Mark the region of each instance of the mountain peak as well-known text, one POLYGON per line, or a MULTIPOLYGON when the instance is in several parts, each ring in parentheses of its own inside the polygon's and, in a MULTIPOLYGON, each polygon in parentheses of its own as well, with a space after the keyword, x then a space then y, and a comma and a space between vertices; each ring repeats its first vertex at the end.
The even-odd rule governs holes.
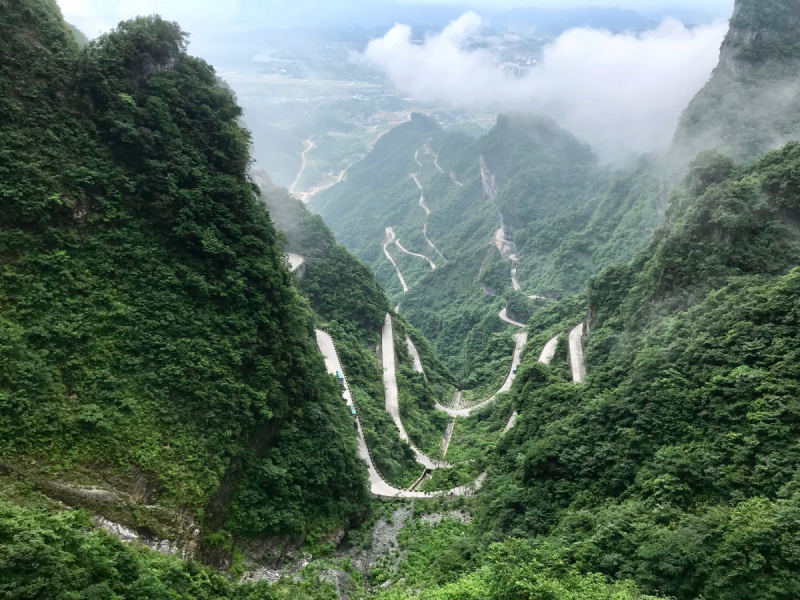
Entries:
POLYGON ((721 51, 720 65, 727 67, 735 73, 745 73, 753 66, 775 59, 783 61, 800 58, 800 2, 796 0, 737 0, 730 24, 730 29, 723 43, 721 51))

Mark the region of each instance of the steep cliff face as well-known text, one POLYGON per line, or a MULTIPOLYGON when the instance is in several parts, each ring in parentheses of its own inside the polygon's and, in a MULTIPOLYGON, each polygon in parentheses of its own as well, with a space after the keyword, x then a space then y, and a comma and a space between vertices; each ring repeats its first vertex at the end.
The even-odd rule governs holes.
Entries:
POLYGON ((682 174, 687 162, 702 151, 717 147, 740 160, 749 161, 790 141, 800 139, 800 86, 797 75, 800 64, 800 3, 796 0, 738 0, 731 20, 730 29, 721 47, 720 61, 709 82, 693 100, 683 115, 676 134, 672 155, 678 172, 682 174))
POLYGON ((795 0, 739 0, 736 4, 729 32, 722 46, 720 65, 729 68, 735 73, 743 73, 757 65, 770 60, 791 60, 800 57, 800 4, 795 0))

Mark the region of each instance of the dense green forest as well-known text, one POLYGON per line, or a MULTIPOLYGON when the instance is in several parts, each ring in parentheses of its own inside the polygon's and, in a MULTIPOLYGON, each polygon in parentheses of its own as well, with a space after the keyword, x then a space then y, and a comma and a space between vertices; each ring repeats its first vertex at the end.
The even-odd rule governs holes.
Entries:
POLYGON ((173 540, 191 537, 193 516, 205 533, 197 553, 214 553, 221 540, 281 534, 302 536, 349 525, 367 510, 366 470, 356 454, 356 436, 334 379, 327 375, 313 335, 315 318, 295 286, 284 259, 279 236, 247 175, 249 134, 236 123, 241 112, 210 66, 186 54, 186 36, 177 25, 152 17, 130 20, 81 49, 52 0, 16 0, 0 3, 0 192, 3 208, 0 217, 0 360, 0 458, 4 482, 20 480, 67 503, 173 540))
POLYGON ((670 152, 621 167, 605 167, 580 139, 545 117, 505 115, 482 137, 447 131, 422 114, 386 134, 342 182, 314 199, 311 212, 264 174, 250 174, 250 140, 234 97, 208 64, 187 54, 187 33, 158 17, 134 18, 90 43, 64 21, 53 0, 0 0, 0 598, 277 600, 377 598, 381 600, 656 600, 791 600, 800 596, 800 146, 796 112, 800 9, 795 0, 738 0, 719 66, 684 114, 670 152), (383 319, 392 315, 401 418, 414 445, 435 457, 449 417, 434 409, 461 389, 467 402, 489 396, 506 377, 518 327, 500 319, 500 311, 525 325, 528 341, 511 391, 454 423, 447 458, 454 467, 434 471, 420 489, 441 491, 482 478, 477 496, 384 502, 369 499, 366 466, 358 457, 352 418, 316 347, 314 329, 325 329, 334 338, 371 454, 380 474, 400 489, 415 483, 421 470, 385 408, 381 352, 383 319), (587 380, 575 385, 566 338, 583 320, 587 380), (274 582, 241 583, 254 561, 272 568, 291 554, 299 567, 274 582), (405 294, 384 251, 386 226, 404 246, 437 264, 386 246, 411 287, 405 294), (374 533, 383 550, 367 564, 355 559, 374 533), (542 347, 554 337, 559 341, 549 365, 538 362, 542 347), (418 349, 425 373, 415 371, 406 338, 418 349), (285 252, 300 254, 305 262, 292 274, 285 252))
MULTIPOLYGON (((369 269, 335 240, 333 234, 319 216, 309 213, 302 203, 282 189, 267 183, 260 190, 277 227, 286 238, 286 250, 303 256, 305 260, 299 276, 299 285, 319 318, 319 325, 333 336, 377 468, 389 482, 406 488, 419 477, 420 469, 408 444, 402 441, 390 415, 385 410, 383 374, 377 351, 385 316, 391 310, 384 294, 369 269)), ((434 411, 435 401, 443 402, 455 392, 452 377, 436 358, 427 340, 401 317, 394 314, 395 350, 397 357, 401 412, 407 432, 416 446, 435 455, 447 420, 444 414, 434 411), (406 334, 413 340, 427 367, 425 377, 413 371, 405 342, 406 334)))
POLYGON ((386 560, 375 572, 376 582, 391 582, 382 598, 412 598, 408 585, 423 589, 422 598, 567 598, 640 597, 644 594, 681 599, 792 599, 800 589, 798 554, 800 514, 797 474, 798 400, 800 392, 800 207, 797 194, 800 146, 794 142, 748 166, 712 151, 695 159, 685 180, 672 195, 665 222, 647 248, 628 264, 610 267, 590 281, 586 296, 551 303, 533 313, 529 326, 532 344, 539 348, 552 335, 563 337, 588 311, 590 332, 586 350, 589 379, 583 387, 572 384, 563 343, 550 366, 541 365, 528 353, 508 400, 476 417, 491 431, 495 414, 508 414, 507 402, 520 413, 515 427, 487 450, 488 478, 473 508, 475 522, 446 519, 434 527, 417 520, 406 528, 400 542, 405 561, 386 560))
POLYGON ((644 157, 634 168, 618 173, 600 165, 592 150, 548 118, 501 114, 493 130, 476 140, 459 133, 447 133, 426 116, 414 114, 411 121, 382 137, 368 157, 350 169, 347 180, 313 199, 310 207, 321 215, 344 244, 376 271, 376 276, 409 321, 431 339, 437 352, 465 390, 489 384, 486 377, 476 374, 474 366, 508 358, 508 352, 485 354, 487 336, 506 328, 496 317, 503 304, 495 298, 513 293, 510 263, 490 243, 501 222, 513 237, 518 253, 517 276, 524 292, 554 298, 581 291, 587 278, 610 264, 627 261, 646 245, 663 211, 660 178, 653 159, 644 157), (389 248, 411 289, 404 295, 394 269, 383 253, 384 227, 391 226, 406 249, 428 256, 438 267, 434 272, 421 260, 389 248), (486 197, 480 166, 481 157, 498 184, 494 201, 486 197), (429 246, 422 233, 427 218, 427 231, 441 255, 429 246), (419 204, 421 192, 431 212, 429 219, 419 204), (415 172, 424 190, 420 191, 411 175, 415 172))
POLYGON ((791 598, 800 587, 796 559, 797 502, 796 457, 800 299, 800 234, 795 182, 800 168, 800 146, 794 143, 746 168, 712 152, 696 160, 684 186, 673 195, 667 220, 647 250, 629 265, 610 268, 590 282, 588 296, 591 332, 587 348, 589 384, 572 389, 538 365, 528 364, 515 396, 522 413, 516 429, 499 443, 495 467, 479 510, 483 530, 497 540, 509 535, 540 536, 541 544, 562 548, 581 570, 637 581, 644 590, 678 598, 791 598))

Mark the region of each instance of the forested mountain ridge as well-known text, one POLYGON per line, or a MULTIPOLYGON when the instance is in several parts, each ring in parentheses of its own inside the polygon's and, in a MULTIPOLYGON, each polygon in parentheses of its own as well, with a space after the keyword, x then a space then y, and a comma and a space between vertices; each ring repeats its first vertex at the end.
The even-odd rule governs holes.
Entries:
POLYGON ((607 266, 631 260, 647 244, 664 217, 670 190, 684 178, 689 161, 706 149, 718 148, 738 161, 751 161, 793 139, 800 139, 797 70, 797 8, 792 2, 752 3, 738 2, 714 75, 685 110, 670 151, 661 157, 643 156, 636 163, 617 170, 599 165, 588 147, 547 118, 504 114, 489 133, 476 140, 442 131, 433 121, 419 114, 381 139, 368 157, 350 170, 348 180, 317 196, 310 205, 327 221, 341 241, 375 270, 378 279, 411 322, 423 331, 464 388, 478 386, 487 379, 474 369, 492 359, 483 352, 502 327, 493 316, 503 303, 523 304, 515 288, 525 295, 555 299, 581 292, 589 278, 607 266), (502 224, 504 237, 514 244, 500 251, 496 231, 502 224), (384 248, 386 226, 391 227, 396 240, 384 248), (417 254, 436 264, 434 270, 417 254), (394 263, 405 280, 401 285, 394 263))
MULTIPOLYGON (((402 441, 385 406, 385 394, 382 366, 379 361, 382 329, 386 314, 392 312, 386 297, 368 268, 339 244, 321 218, 308 212, 302 203, 287 192, 266 181, 261 185, 261 194, 277 227, 286 237, 286 250, 302 256, 305 261, 299 272, 299 286, 319 318, 320 326, 334 338, 338 354, 348 378, 348 383, 376 468, 389 483, 406 488, 419 477, 419 467, 409 446, 402 441)), ((452 376, 437 359, 428 341, 399 315, 393 314, 399 368, 397 375, 403 421, 410 437, 417 447, 425 449, 431 456, 436 455, 447 420, 446 415, 434 410, 435 402, 449 401, 455 391, 452 376), (405 342, 406 335, 412 340, 426 364, 425 376, 412 370, 405 342)))
POLYGON ((619 174, 599 165, 592 150, 548 118, 501 114, 493 130, 478 140, 442 131, 433 121, 420 114, 383 137, 365 160, 351 168, 347 180, 314 198, 309 206, 323 217, 344 244, 375 270, 377 277, 410 321, 432 341, 438 353, 466 389, 482 385, 492 376, 475 372, 475 365, 489 364, 511 348, 485 351, 493 335, 506 336, 496 313, 508 302, 521 303, 510 273, 516 267, 516 278, 524 294, 558 298, 581 290, 587 278, 609 264, 629 259, 644 246, 655 227, 664 201, 653 159, 643 158, 633 171, 619 174), (392 227, 403 249, 425 256, 438 267, 433 271, 425 261, 401 251, 392 243, 384 250, 385 227, 392 227), (516 257, 497 249, 497 232, 502 224, 505 236, 515 243, 516 257), (398 265, 410 290, 404 293, 386 250, 398 265))
MULTIPOLYGON (((520 416, 516 427, 498 446, 497 461, 487 480, 480 511, 483 531, 499 539, 509 535, 536 536, 545 547, 561 548, 582 571, 603 573, 613 579, 634 579, 643 591, 678 598, 793 598, 800 587, 798 572, 797 417, 800 304, 800 214, 795 191, 800 165, 800 147, 791 144, 748 167, 712 152, 700 157, 681 188, 673 194, 667 220, 648 247, 631 264, 611 267, 591 281, 588 292, 590 334, 586 349, 588 384, 576 389, 528 358, 515 391, 520 416)), ((531 330, 550 326, 542 312, 531 317, 531 330)))
POLYGON ((356 452, 356 437, 338 385, 326 372, 312 332, 316 318, 299 293, 283 254, 282 243, 249 177, 249 134, 236 123, 241 111, 208 64, 186 54, 186 36, 176 24, 152 17, 129 20, 81 50, 52 0, 12 0, 0 3, 0 255, 0 363, 0 454, 3 497, 20 499, 33 490, 155 536, 179 542, 211 561, 232 557, 230 540, 273 535, 303 535, 347 526, 367 510, 366 469, 356 452))
MULTIPOLYGON (((322 219, 266 180, 258 191, 249 178, 248 135, 237 123, 241 112, 208 65, 187 55, 183 31, 156 17, 128 21, 81 51, 51 0, 0 0, 0 575, 0 596, 31 598, 325 600, 371 594, 380 600, 614 599, 794 600, 800 593, 799 409, 800 387, 800 145, 792 143, 749 161, 761 142, 745 129, 735 141, 743 155, 708 150, 695 157, 674 185, 663 164, 647 156, 626 172, 601 167, 589 148, 549 119, 508 115, 482 140, 447 133, 421 114, 385 136, 345 182, 320 197, 320 210, 391 288, 390 304, 366 265, 340 247, 322 219), (342 534, 368 512, 364 466, 356 451, 352 419, 315 346, 314 328, 332 333, 375 464, 400 488, 410 485, 416 465, 388 415, 388 387, 378 360, 381 323, 388 315, 393 325, 400 410, 414 444, 437 446, 447 418, 432 406, 459 387, 477 397, 507 373, 512 331, 529 341, 509 390, 462 420, 448 422, 455 452, 474 445, 469 461, 484 485, 475 498, 421 500, 383 530, 386 555, 355 574, 350 555, 334 555, 331 529, 342 534), (261 553, 277 536, 306 537, 315 563, 273 584, 236 583, 245 568, 241 548, 249 542, 261 553), (226 574, 121 542, 98 527, 97 516, 122 522, 146 539, 169 539, 226 574), (588 378, 576 384, 573 367, 576 344, 584 342, 588 378), (390 308, 397 301, 408 320, 431 332, 435 345, 390 308), (289 272, 284 250, 306 259, 295 275, 289 272), (406 336, 418 347, 422 365, 414 369, 406 336), (557 343, 549 360, 536 359, 550 341, 557 343), (456 373, 455 380, 436 359, 436 348, 456 373), (402 294, 402 272, 412 289, 402 294)), ((770 14, 792 23, 794 2, 745 2, 737 3, 737 15, 761 26, 770 14)), ((458 469, 438 469, 428 484, 459 476, 458 469)), ((719 120, 735 132, 737 115, 720 110, 719 120)), ((364 530, 351 532, 353 547, 368 541, 364 530)))
POLYGON ((763 3, 756 0, 741 0, 736 3, 729 31, 722 45, 720 62, 706 86, 692 101, 681 118, 669 158, 679 170, 700 151, 717 148, 739 160, 750 161, 793 140, 800 139, 800 119, 797 114, 800 103, 800 90, 797 83, 797 72, 800 65, 800 11, 796 2, 785 0, 763 3))

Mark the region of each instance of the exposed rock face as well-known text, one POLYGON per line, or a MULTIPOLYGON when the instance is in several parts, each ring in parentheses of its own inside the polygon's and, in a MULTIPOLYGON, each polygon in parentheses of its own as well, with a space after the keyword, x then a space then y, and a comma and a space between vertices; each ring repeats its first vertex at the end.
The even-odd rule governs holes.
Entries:
POLYGON ((98 527, 102 528, 126 543, 141 543, 160 553, 180 556, 183 560, 187 560, 193 557, 197 546, 200 533, 199 528, 195 528, 193 532, 192 539, 181 543, 172 540, 162 539, 154 536, 142 535, 124 525, 109 520, 102 517, 95 517, 94 520, 98 527))
POLYGON ((356 587, 349 575, 343 571, 336 569, 329 569, 321 572, 319 577, 320 581, 330 583, 335 587, 337 596, 340 600, 349 600, 357 591, 356 587))
POLYGON ((731 28, 724 41, 721 49, 720 58, 720 65, 728 68, 735 73, 739 74, 747 71, 748 63, 739 59, 739 50, 744 46, 750 45, 757 39, 764 36, 765 32, 737 29, 731 28))
POLYGON ((682 116, 670 154, 671 167, 675 181, 684 178, 686 167, 700 152, 716 148, 742 162, 748 162, 791 141, 800 140, 800 15, 800 2, 796 0, 737 0, 729 31, 721 47, 719 64, 708 83, 694 98, 682 116))
POLYGON ((398 508, 393 514, 390 523, 385 519, 380 519, 373 530, 373 539, 369 548, 363 550, 354 548, 349 554, 354 567, 363 573, 367 573, 378 564, 379 559, 398 547, 398 535, 405 525, 408 519, 412 517, 413 510, 411 505, 405 505, 398 508))
POLYGON ((755 66, 771 61, 784 61, 800 58, 800 4, 795 0, 771 0, 768 4, 762 0, 737 0, 730 24, 730 30, 722 45, 720 60, 720 66, 727 68, 737 74, 746 74, 755 66))

